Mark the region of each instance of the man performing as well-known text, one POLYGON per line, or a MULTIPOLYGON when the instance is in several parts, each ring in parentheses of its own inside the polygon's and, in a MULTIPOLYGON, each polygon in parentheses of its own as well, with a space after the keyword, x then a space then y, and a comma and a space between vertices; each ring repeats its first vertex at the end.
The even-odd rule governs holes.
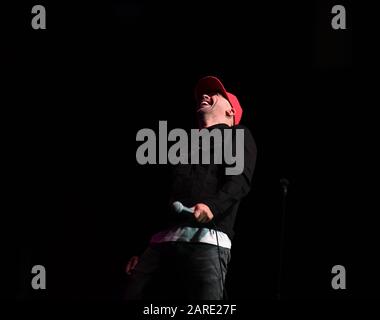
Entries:
MULTIPOLYGON (((226 297, 225 286, 225 279, 230 258, 231 242, 234 236, 233 227, 241 199, 248 194, 255 166, 257 151, 255 141, 247 128, 239 124, 242 117, 243 110, 236 96, 226 91, 220 80, 212 76, 208 76, 199 80, 195 89, 199 129, 212 130, 231 130, 233 137, 238 129, 243 131, 243 155, 244 169, 238 174, 227 175, 225 169, 230 165, 225 161, 216 163, 212 156, 213 148, 222 148, 224 144, 215 145, 210 147, 211 163, 189 164, 180 164, 173 166, 171 201, 174 205, 170 225, 165 229, 152 236, 148 247, 140 257, 135 256, 130 259, 127 265, 128 281, 125 299, 130 300, 153 298, 161 299, 206 300, 220 300, 226 297)), ((232 139, 233 149, 237 149, 235 144, 240 142, 232 139)))

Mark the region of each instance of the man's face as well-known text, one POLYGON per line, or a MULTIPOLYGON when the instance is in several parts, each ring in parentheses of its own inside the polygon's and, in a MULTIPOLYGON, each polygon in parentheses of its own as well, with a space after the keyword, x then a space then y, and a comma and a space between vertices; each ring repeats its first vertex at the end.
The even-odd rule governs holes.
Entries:
POLYGON ((198 113, 200 117, 203 114, 209 114, 211 113, 216 116, 220 116, 224 118, 226 114, 227 111, 231 109, 231 106, 227 99, 222 96, 221 94, 217 93, 209 93, 207 94, 203 94, 200 99, 198 103, 197 113, 198 113))

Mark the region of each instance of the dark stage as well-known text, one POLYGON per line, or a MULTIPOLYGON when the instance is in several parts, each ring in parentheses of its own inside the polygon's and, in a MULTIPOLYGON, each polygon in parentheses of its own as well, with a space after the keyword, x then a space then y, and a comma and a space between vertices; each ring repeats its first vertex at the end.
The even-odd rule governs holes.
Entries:
POLYGON ((6 119, 9 174, 7 197, 12 203, 10 218, 17 232, 10 250, 17 264, 12 296, 22 300, 121 300, 125 283, 125 264, 132 255, 141 254, 152 232, 160 228, 161 215, 167 208, 168 187, 167 165, 139 165, 136 161, 136 132, 144 127, 157 130, 160 119, 168 121, 169 128, 191 128, 195 126, 193 89, 197 80, 204 75, 217 75, 230 90, 238 95, 244 110, 242 123, 249 127, 257 143, 258 155, 251 192, 242 202, 237 218, 227 288, 231 301, 293 299, 349 299, 378 297, 373 225, 364 218, 369 211, 364 170, 360 150, 364 147, 357 133, 360 121, 354 102, 358 93, 352 55, 352 8, 344 1, 347 12, 347 30, 333 30, 330 23, 332 2, 320 1, 299 5, 284 3, 275 4, 202 2, 168 4, 139 1, 111 1, 101 4, 61 4, 42 1, 47 13, 47 30, 33 30, 30 26, 32 4, 12 7, 6 53, 7 92, 11 97, 6 119), (30 285, 33 265, 43 265, 46 269, 46 290, 33 290, 30 285), (331 285, 334 265, 344 265, 347 276, 347 289, 334 290, 331 285), (289 180, 285 212, 283 221, 281 177, 289 180), (279 293, 280 256, 281 260, 281 289, 279 293))

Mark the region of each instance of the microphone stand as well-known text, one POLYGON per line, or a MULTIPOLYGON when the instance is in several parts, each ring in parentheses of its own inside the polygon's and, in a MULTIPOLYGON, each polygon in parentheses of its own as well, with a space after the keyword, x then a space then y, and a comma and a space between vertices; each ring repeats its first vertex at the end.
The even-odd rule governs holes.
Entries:
POLYGON ((278 279, 277 296, 278 300, 281 300, 281 291, 282 287, 281 286, 283 267, 283 254, 284 248, 285 232, 285 228, 286 206, 286 198, 288 190, 289 181, 285 178, 280 178, 280 182, 282 189, 282 203, 280 231, 280 239, 279 266, 278 279))

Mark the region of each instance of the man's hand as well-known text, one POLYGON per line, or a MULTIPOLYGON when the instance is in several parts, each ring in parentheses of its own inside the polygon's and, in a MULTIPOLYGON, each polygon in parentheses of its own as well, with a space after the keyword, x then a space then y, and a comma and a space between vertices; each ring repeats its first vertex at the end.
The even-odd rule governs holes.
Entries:
POLYGON ((136 266, 139 260, 139 257, 137 256, 132 256, 128 262, 126 268, 126 273, 129 275, 131 275, 132 272, 136 266))
POLYGON ((201 223, 207 223, 212 220, 214 216, 210 209, 207 205, 202 203, 198 203, 198 204, 191 208, 195 210, 194 211, 193 215, 196 220, 201 223))

